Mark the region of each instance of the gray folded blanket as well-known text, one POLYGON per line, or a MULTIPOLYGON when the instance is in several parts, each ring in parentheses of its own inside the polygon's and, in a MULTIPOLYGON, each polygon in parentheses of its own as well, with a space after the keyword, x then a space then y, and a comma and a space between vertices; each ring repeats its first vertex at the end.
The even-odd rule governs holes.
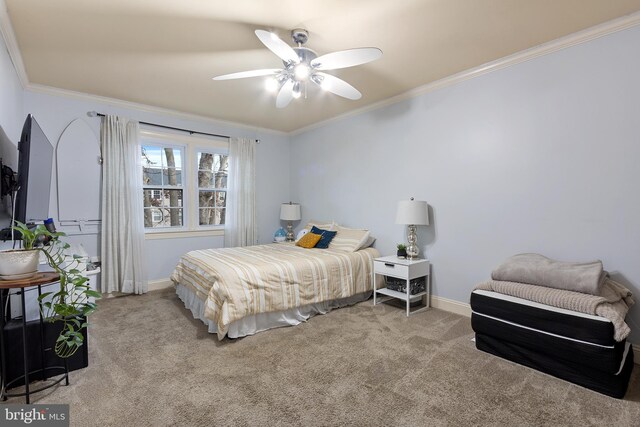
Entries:
POLYGON ((515 282, 585 293, 593 295, 600 295, 603 283, 607 276, 607 272, 603 270, 602 261, 597 261, 582 263, 572 263, 555 261, 538 254, 527 253, 515 255, 507 259, 492 272, 492 280, 515 282))

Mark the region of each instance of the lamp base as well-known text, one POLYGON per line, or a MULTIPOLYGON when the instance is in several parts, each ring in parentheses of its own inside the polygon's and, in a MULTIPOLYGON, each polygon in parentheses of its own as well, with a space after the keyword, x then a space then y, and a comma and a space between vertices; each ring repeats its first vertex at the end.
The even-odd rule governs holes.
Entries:
POLYGON ((287 225, 287 228, 286 241, 291 242, 292 242, 295 240, 292 222, 290 220, 287 225))
POLYGON ((406 249, 407 255, 407 259, 411 260, 417 258, 419 253, 419 248, 417 245, 416 225, 408 225, 408 231, 409 229, 407 240, 408 238, 408 244, 406 249))

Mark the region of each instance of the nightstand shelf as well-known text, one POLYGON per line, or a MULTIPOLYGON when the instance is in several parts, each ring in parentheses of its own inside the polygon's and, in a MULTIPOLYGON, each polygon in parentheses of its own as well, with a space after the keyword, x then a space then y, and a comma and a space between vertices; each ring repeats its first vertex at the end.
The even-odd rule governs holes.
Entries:
MULTIPOLYGON (((405 293, 400 292, 385 288, 376 289, 376 293, 392 297, 403 300, 407 297, 405 293)), ((412 302, 419 300, 423 296, 427 294, 427 292, 421 292, 414 295, 410 295, 409 298, 412 302)))
POLYGON ((398 258, 394 256, 388 256, 374 259, 374 274, 392 277, 406 281, 406 292, 401 292, 386 288, 377 289, 375 279, 374 282, 374 299, 373 304, 375 305, 393 298, 406 302, 406 312, 407 316, 411 315, 429 308, 430 292, 430 262, 425 259, 421 259, 407 260, 398 258), (414 294, 410 294, 411 286, 411 280, 425 277, 425 290, 414 294), (410 307, 411 303, 422 300, 423 306, 412 311, 410 307), (379 299, 377 295, 382 295, 390 298, 379 299))

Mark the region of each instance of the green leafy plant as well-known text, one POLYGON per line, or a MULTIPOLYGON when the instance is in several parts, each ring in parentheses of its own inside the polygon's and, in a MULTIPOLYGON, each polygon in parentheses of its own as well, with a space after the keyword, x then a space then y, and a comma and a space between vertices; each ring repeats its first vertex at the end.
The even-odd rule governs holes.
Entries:
POLYGON ((406 245, 405 245, 401 243, 399 244, 397 244, 397 250, 400 251, 406 250, 406 245))
MULTIPOLYGON (((19 221, 13 221, 16 225, 12 227, 13 230, 18 231, 21 236, 22 242, 22 246, 24 250, 30 250, 34 249, 35 242, 41 234, 38 230, 38 226, 31 229, 23 223, 19 221)), ((48 232, 48 230, 42 225, 40 225, 44 230, 48 232)))
POLYGON ((16 225, 12 228, 22 234, 23 248, 28 249, 36 249, 42 251, 49 265, 59 276, 59 287, 57 292, 46 292, 39 296, 40 309, 44 318, 50 322, 63 322, 63 326, 54 346, 55 354, 62 358, 71 357, 84 343, 83 331, 89 326, 86 322, 87 316, 94 312, 96 308, 96 303, 90 301, 91 296, 96 299, 101 298, 101 294, 91 289, 89 285, 89 280, 79 268, 82 257, 66 255, 66 251, 70 246, 59 238, 66 236, 64 232, 50 232, 43 224, 31 229, 23 223, 15 221, 16 225), (41 240, 49 242, 41 247, 36 247, 36 242, 41 240), (45 301, 48 297, 52 297, 50 301, 45 301))

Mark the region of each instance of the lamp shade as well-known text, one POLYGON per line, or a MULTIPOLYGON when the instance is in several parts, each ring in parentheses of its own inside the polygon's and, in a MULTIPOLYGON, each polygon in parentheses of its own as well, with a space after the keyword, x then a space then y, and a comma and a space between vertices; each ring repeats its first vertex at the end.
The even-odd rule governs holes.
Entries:
POLYGON ((397 224, 412 225, 429 225, 428 213, 427 206, 428 206, 426 201, 417 201, 413 200, 407 200, 399 201, 397 207, 397 211, 395 223, 397 224))
POLYGON ((301 219, 301 212, 299 204, 289 203, 281 204, 280 220, 295 221, 301 219))

